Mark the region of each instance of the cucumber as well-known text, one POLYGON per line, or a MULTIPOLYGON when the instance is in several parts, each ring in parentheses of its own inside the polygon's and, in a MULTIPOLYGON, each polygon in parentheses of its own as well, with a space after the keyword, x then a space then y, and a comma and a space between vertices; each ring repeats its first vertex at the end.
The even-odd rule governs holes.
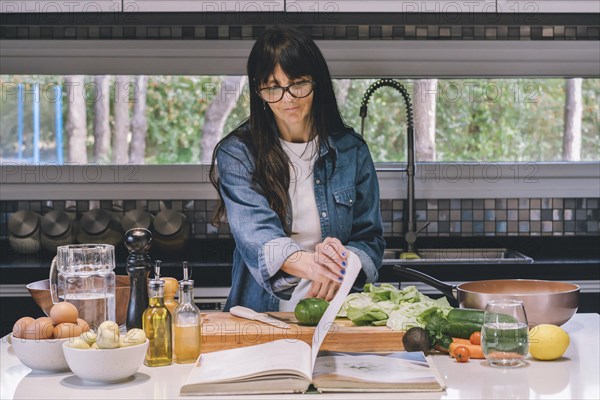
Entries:
POLYGON ((452 338, 456 338, 469 339, 471 334, 474 332, 481 331, 482 325, 477 323, 465 322, 450 322, 447 326, 444 333, 452 338))
POLYGON ((449 322, 465 322, 478 324, 482 326, 484 322, 484 311, 475 309, 468 309, 454 308, 448 313, 447 318, 449 322))
MULTIPOLYGON (((470 323, 479 324, 481 328, 484 323, 484 311, 476 309, 468 309, 454 308, 448 313, 447 318, 450 323, 454 322, 459 323, 470 323)), ((503 314, 497 314, 497 322, 510 323, 515 323, 517 322, 515 318, 509 315, 503 314)))

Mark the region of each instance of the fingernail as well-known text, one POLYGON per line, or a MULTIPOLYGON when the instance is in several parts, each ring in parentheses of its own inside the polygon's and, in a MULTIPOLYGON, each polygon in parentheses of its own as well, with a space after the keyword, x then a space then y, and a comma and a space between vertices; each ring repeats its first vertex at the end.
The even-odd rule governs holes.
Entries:
POLYGON ((341 265, 345 267, 347 265, 346 261, 342 261, 341 265))
POLYGON ((340 276, 338 279, 339 282, 342 282, 343 280, 342 276, 341 278, 340 276))
POLYGON ((342 252, 341 255, 344 257, 346 257, 346 252, 342 252))
POLYGON ((346 272, 345 269, 341 269, 341 273, 343 276, 346 272))

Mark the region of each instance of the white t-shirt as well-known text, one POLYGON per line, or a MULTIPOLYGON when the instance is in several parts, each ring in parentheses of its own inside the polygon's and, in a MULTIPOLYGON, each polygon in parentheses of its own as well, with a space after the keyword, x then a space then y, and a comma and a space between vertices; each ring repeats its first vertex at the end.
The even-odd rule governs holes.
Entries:
MULTIPOLYGON (((307 143, 293 143, 280 139, 282 147, 291 161, 289 194, 291 202, 292 216, 292 233, 291 238, 300 245, 303 250, 312 252, 317 244, 321 241, 321 229, 314 189, 313 168, 318 155, 317 137, 307 143)), ((310 288, 311 281, 303 278, 293 291, 291 299, 287 301, 280 301, 279 311, 294 311, 296 305, 306 294, 310 288)))

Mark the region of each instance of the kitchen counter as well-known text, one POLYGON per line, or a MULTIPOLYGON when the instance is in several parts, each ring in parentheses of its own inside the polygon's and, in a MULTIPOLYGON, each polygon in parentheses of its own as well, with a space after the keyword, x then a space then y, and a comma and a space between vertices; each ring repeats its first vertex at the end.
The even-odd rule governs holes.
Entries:
MULTIPOLYGON (((491 367, 483 360, 472 360, 465 364, 458 364, 448 356, 442 355, 433 356, 434 362, 444 379, 447 387, 446 392, 428 393, 380 393, 280 395, 204 397, 208 399, 222 398, 230 400, 243 398, 264 399, 342 399, 429 398, 433 399, 500 398, 534 398, 538 399, 559 398, 600 399, 600 345, 599 341, 600 316, 596 314, 576 314, 573 319, 563 326, 571 338, 570 347, 561 359, 549 362, 543 362, 528 358, 526 367, 505 370, 491 367)), ((191 364, 152 368, 144 366, 127 382, 110 385, 87 385, 71 373, 36 374, 20 363, 4 336, 0 345, 0 396, 3 400, 14 399, 62 399, 66 398, 95 399, 116 398, 120 399, 163 398, 178 398, 179 387, 191 368, 191 364)))

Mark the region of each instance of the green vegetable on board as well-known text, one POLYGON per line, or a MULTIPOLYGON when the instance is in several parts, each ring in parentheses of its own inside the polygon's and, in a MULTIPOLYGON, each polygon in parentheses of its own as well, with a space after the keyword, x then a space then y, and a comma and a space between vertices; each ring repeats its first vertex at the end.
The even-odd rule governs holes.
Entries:
POLYGON ((330 303, 325 300, 317 298, 304 298, 296 305, 294 315, 301 325, 306 325, 313 326, 317 325, 328 307, 330 303))

